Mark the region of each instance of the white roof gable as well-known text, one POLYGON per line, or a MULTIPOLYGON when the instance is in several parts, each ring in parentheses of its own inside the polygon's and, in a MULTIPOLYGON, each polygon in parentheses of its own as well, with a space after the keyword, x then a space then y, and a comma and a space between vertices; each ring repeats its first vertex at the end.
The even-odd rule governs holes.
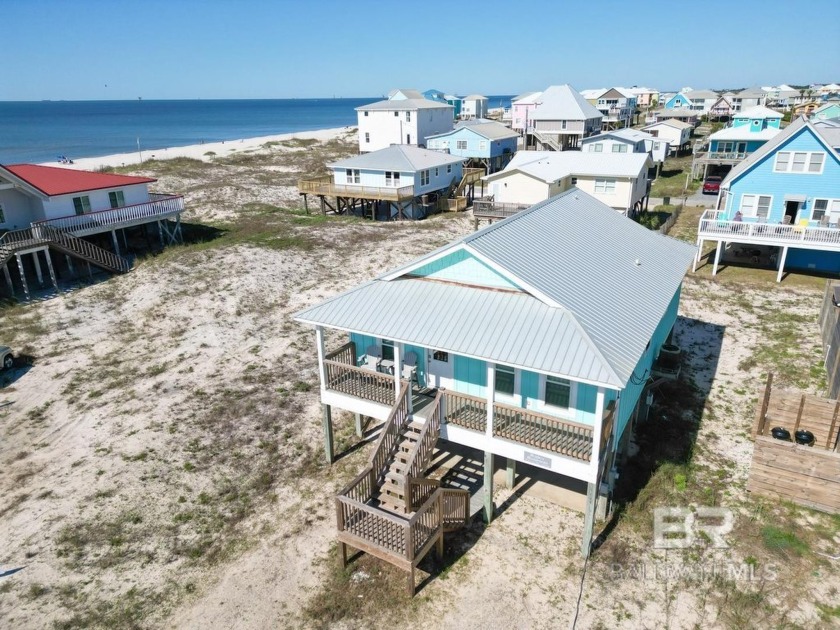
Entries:
POLYGON ((539 100, 538 105, 531 115, 531 120, 583 120, 595 118, 601 119, 603 115, 579 93, 568 84, 550 87, 543 92, 539 100))

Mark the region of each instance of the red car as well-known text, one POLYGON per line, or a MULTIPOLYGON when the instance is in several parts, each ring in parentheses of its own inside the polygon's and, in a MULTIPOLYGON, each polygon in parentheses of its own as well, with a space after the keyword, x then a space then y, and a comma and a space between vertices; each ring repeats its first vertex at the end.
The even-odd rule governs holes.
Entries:
POLYGON ((722 181, 722 177, 718 176, 708 176, 705 180, 703 184, 702 191, 703 194, 719 194, 720 186, 722 181))

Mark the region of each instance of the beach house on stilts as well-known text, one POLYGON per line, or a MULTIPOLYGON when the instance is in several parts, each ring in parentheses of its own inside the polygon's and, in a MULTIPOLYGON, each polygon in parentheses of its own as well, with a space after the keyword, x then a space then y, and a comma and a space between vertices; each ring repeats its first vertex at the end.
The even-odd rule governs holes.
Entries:
POLYGON ((156 179, 27 164, 0 166, 0 264, 8 291, 14 296, 16 290, 13 276, 19 278, 20 288, 28 299, 31 293, 27 279, 35 276, 39 285, 44 285, 43 261, 51 282, 57 289, 58 275, 76 275, 74 261, 90 269, 91 265, 115 274, 130 270, 130 262, 123 256, 127 248, 126 231, 140 229, 147 238, 152 228, 162 246, 180 239, 180 216, 184 209, 183 196, 150 193, 147 186, 156 179), (51 253, 61 255, 54 260, 51 253))
POLYGON ((408 264, 296 314, 295 320, 314 327, 327 460, 334 461, 332 412, 335 407, 385 422, 368 464, 336 497, 340 556, 346 562, 346 546, 361 549, 407 570, 409 591, 413 593, 415 564, 434 547, 441 549, 444 533, 465 523, 469 502, 464 493, 426 477, 433 452, 453 444, 482 451, 484 464, 483 513, 488 522, 494 517, 493 474, 496 457, 505 458, 511 485, 519 462, 578 492, 585 513, 581 551, 588 556, 597 508, 606 506, 634 422, 645 410, 661 347, 669 340, 677 316, 682 280, 696 250, 690 245, 650 231, 575 188, 432 252, 408 264))

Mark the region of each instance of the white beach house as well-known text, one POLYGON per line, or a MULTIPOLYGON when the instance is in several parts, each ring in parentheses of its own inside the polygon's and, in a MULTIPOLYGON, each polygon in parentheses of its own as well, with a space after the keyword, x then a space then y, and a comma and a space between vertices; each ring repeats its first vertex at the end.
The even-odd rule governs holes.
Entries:
POLYGON ((394 144, 425 146, 429 136, 449 131, 453 128, 454 108, 448 103, 427 99, 417 90, 402 89, 393 91, 387 99, 356 108, 358 116, 358 129, 359 151, 363 153, 380 150, 394 144))

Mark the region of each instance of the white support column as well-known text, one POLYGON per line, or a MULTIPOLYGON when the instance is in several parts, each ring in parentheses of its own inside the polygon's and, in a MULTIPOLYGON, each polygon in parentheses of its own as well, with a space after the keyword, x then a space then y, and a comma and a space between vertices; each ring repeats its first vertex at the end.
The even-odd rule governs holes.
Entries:
POLYGON ((601 463, 600 456, 600 447, 602 436, 605 399, 605 389, 599 386, 596 396, 595 416, 593 426, 593 435, 592 454, 590 460, 590 473, 592 481, 588 484, 587 500, 584 518, 584 526, 581 551, 584 557, 589 557, 595 517, 595 512, 600 492, 600 480, 599 475, 601 463))
POLYGON ((394 343, 394 367, 395 395, 395 400, 398 400, 401 394, 401 364, 403 353, 403 343, 394 343))
POLYGON ((777 275, 777 283, 781 282, 784 272, 784 266, 786 261, 786 257, 788 252, 788 246, 783 246, 781 256, 779 260, 779 267, 777 275))
POLYGON ((704 242, 702 238, 697 238, 697 252, 693 262, 692 272, 696 272, 697 265, 698 265, 701 259, 702 255, 703 244, 704 242))
POLYGON ((38 282, 41 287, 44 284, 42 271, 39 258, 39 251, 33 251, 32 254, 38 282))
POLYGON ((717 273, 718 267, 721 256, 722 251, 724 242, 721 240, 719 240, 717 246, 715 254, 713 267, 712 274, 714 277, 717 273))
POLYGON ((326 390, 327 381, 326 376, 326 368, 324 364, 325 349, 324 342, 324 332, 323 327, 317 325, 315 329, 316 335, 317 354, 319 374, 320 384, 320 389, 322 392, 326 390))
POLYGON ((494 411, 495 389, 495 364, 487 361, 487 384, 486 388, 487 394, 487 408, 486 429, 486 433, 488 448, 493 436, 493 431, 492 431, 494 411))

